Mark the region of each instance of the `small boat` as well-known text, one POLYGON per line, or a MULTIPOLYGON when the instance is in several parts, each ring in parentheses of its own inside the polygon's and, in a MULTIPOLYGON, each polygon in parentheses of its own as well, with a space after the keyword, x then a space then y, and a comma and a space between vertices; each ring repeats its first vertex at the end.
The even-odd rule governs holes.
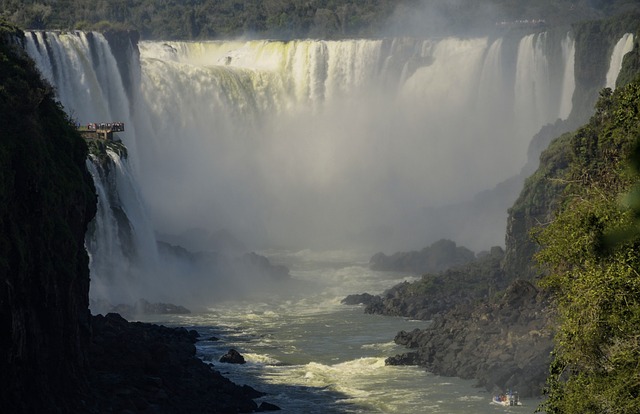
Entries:
POLYGON ((495 404, 503 406, 521 406, 522 404, 520 401, 519 396, 517 392, 513 392, 510 390, 505 394, 495 395, 492 400, 492 404, 495 404))

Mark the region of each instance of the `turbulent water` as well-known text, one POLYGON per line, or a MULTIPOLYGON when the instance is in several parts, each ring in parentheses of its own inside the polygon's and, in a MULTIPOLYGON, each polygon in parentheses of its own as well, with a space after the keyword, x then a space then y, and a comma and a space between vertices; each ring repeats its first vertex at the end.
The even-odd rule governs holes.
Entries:
POLYGON ((475 382, 433 375, 417 367, 384 366, 384 358, 406 351, 391 341, 398 331, 425 327, 428 322, 364 314, 362 307, 341 305, 340 300, 347 294, 366 290, 376 293, 403 280, 412 280, 405 275, 371 272, 366 265, 366 257, 349 252, 265 252, 273 261, 290 265, 294 279, 313 284, 312 293, 294 297, 262 296, 251 301, 220 303, 205 311, 189 315, 149 321, 176 324, 198 330, 202 340, 197 345, 199 355, 237 383, 250 385, 268 394, 262 400, 276 404, 288 413, 448 413, 478 413, 533 412, 540 400, 524 400, 525 407, 504 408, 490 405, 491 394, 473 386, 475 382), (246 365, 230 365, 217 362, 230 348, 236 349, 248 360, 246 365), (208 341, 213 335, 220 341, 208 341))

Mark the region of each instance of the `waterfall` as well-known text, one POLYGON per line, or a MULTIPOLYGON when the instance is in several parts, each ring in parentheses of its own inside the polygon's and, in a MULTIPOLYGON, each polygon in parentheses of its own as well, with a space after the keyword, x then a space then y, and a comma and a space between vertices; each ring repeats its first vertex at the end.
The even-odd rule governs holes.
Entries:
POLYGON ((146 178, 143 186, 167 224, 174 217, 190 215, 192 227, 205 220, 219 227, 230 227, 242 237, 277 238, 280 244, 296 244, 287 228, 326 239, 330 232, 346 230, 351 238, 379 223, 390 223, 418 206, 436 206, 459 200, 517 173, 525 162, 528 143, 541 126, 569 116, 573 91, 573 39, 569 35, 563 42, 564 54, 547 56, 550 41, 544 33, 523 37, 515 53, 504 47, 502 39, 395 39, 391 40, 199 42, 144 42, 140 44, 142 72, 141 101, 149 106, 139 124, 148 124, 152 132, 138 139, 139 146, 154 149, 139 155, 141 165, 171 165, 165 176, 161 170, 146 178), (190 184, 176 189, 179 199, 194 200, 189 209, 160 197, 167 183, 177 179, 190 184), (562 67, 557 77, 550 67, 562 67))
POLYGON ((616 44, 611 55, 609 69, 606 76, 606 87, 613 89, 616 87, 616 81, 622 66, 624 56, 633 49, 634 37, 632 33, 626 33, 616 44))
POLYGON ((90 297, 99 309, 101 300, 110 304, 133 303, 142 297, 156 299, 153 295, 158 291, 152 287, 161 280, 150 281, 144 274, 153 274, 159 279, 161 275, 159 258, 154 231, 146 213, 146 208, 128 165, 127 160, 113 150, 106 149, 107 160, 101 160, 92 154, 87 161, 87 167, 93 178, 98 200, 97 214, 90 226, 85 242, 90 256, 90 266, 91 278, 90 297))
MULTIPOLYGON (((122 243, 126 238, 120 236, 125 232, 129 232, 130 228, 122 228, 116 217, 111 198, 117 193, 112 187, 105 171, 95 159, 88 159, 86 163, 95 185, 97 196, 97 213, 89 228, 85 242, 90 258, 90 269, 91 275, 90 296, 93 300, 102 299, 112 303, 128 302, 127 298, 120 297, 120 292, 116 293, 109 289, 110 286, 123 286, 122 281, 115 278, 121 278, 128 274, 128 266, 129 260, 126 256, 124 247, 122 243)), ((123 225, 128 225, 126 221, 123 225)))
POLYGON ((572 99, 575 88, 575 78, 574 74, 575 68, 575 41, 570 33, 569 33, 563 41, 561 45, 562 51, 562 55, 564 62, 564 72, 562 82, 562 93, 560 101, 560 112, 559 114, 561 119, 567 119, 571 113, 572 107, 572 99))
MULTIPOLYGON (((140 42, 140 58, 131 57, 138 81, 127 91, 107 39, 97 33, 71 32, 67 33, 31 32, 26 35, 25 47, 47 79, 56 87, 60 101, 78 123, 123 121, 127 129, 120 137, 130 150, 127 162, 111 156, 112 181, 118 185, 118 214, 111 213, 105 197, 115 189, 95 184, 105 194, 96 227, 112 226, 95 242, 86 242, 92 256, 93 284, 116 279, 129 283, 145 265, 156 279, 158 254, 154 241, 155 233, 180 234, 190 229, 226 230, 252 246, 323 246, 368 245, 416 248, 448 234, 427 234, 420 220, 428 220, 429 209, 466 199, 517 173, 525 162, 529 140, 543 125, 568 116, 575 84, 573 74, 575 46, 572 35, 556 40, 544 33, 525 36, 514 44, 506 39, 472 38, 347 40, 140 42), (135 261, 121 259, 129 251, 121 239, 122 227, 113 227, 120 211, 127 216, 137 257, 135 261), (108 259, 118 263, 109 270, 108 259)), ((478 249, 504 242, 478 236, 467 246, 478 249)))

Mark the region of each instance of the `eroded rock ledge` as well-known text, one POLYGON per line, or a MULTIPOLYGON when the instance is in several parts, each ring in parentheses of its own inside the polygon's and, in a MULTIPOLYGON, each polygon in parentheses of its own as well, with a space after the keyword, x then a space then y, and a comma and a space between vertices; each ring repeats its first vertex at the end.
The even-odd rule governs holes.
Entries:
POLYGON ((436 374, 478 380, 477 385, 492 391, 511 389, 518 390, 522 397, 540 396, 548 373, 549 356, 553 346, 550 318, 548 311, 548 298, 527 281, 517 280, 509 286, 503 295, 479 306, 461 305, 444 314, 438 315, 428 327, 410 332, 401 331, 395 338, 396 343, 407 346, 413 351, 389 358, 385 361, 391 365, 419 365, 436 374))

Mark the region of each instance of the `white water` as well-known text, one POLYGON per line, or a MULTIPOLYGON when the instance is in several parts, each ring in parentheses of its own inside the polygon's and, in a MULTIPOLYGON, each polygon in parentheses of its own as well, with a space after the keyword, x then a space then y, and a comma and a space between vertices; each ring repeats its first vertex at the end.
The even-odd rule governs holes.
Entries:
MULTIPOLYGON (((503 51, 502 38, 489 43, 488 38, 424 40, 294 41, 285 43, 270 41, 181 43, 177 42, 145 42, 140 45, 142 70, 141 100, 149 106, 138 123, 148 125, 151 133, 136 138, 142 171, 151 171, 151 166, 163 165, 162 170, 140 176, 145 194, 155 206, 153 218, 169 232, 206 223, 213 228, 227 227, 244 240, 270 245, 363 245, 407 247, 427 244, 426 236, 412 233, 402 219, 422 209, 458 201, 517 173, 524 163, 529 140, 544 124, 569 115, 573 90, 573 38, 565 38, 566 54, 547 58, 547 36, 533 35, 522 39, 517 56, 503 51), (552 80, 549 59, 561 59, 562 77, 552 80)), ((503 240, 483 240, 479 235, 473 248, 480 249, 503 240)))
POLYGON ((613 89, 615 89, 617 79, 622 66, 624 56, 633 49, 634 36, 630 33, 627 33, 617 42, 611 55, 609 69, 606 76, 606 87, 613 89))
MULTIPOLYGON (((214 231, 225 228, 250 246, 356 246, 361 249, 418 249, 450 234, 433 234, 425 231, 429 208, 465 199, 518 172, 524 163, 530 138, 544 124, 569 115, 573 90, 574 41, 570 33, 556 46, 545 33, 523 37, 516 48, 505 47, 505 39, 437 39, 347 40, 343 41, 141 42, 139 63, 133 55, 129 66, 139 69, 135 90, 127 91, 105 37, 96 33, 32 33, 27 35, 25 48, 54 87, 67 111, 80 123, 123 121, 127 130, 119 135, 129 149, 131 169, 115 159, 121 207, 131 223, 137 259, 126 268, 139 268, 138 286, 153 287, 158 297, 189 293, 183 278, 179 269, 159 263, 153 233, 179 234, 194 227, 214 231)), ((95 263, 105 263, 93 273, 94 285, 132 279, 113 250, 121 248, 109 241, 120 233, 109 215, 102 215, 99 226, 110 226, 105 241, 113 246, 91 252, 95 263), (104 251, 105 258, 94 257, 104 251)), ((502 231, 481 231, 464 244, 477 251, 503 242, 502 231), (485 234, 498 234, 489 240, 485 234)))
POLYGON ((533 412, 539 400, 524 400, 525 407, 510 408, 490 406, 491 394, 473 386, 474 382, 433 375, 417 367, 385 366, 384 359, 407 350, 394 344, 392 339, 398 331, 427 327, 427 322, 364 314, 361 306, 342 306, 339 302, 346 294, 367 291, 377 293, 403 280, 413 280, 404 275, 372 272, 366 266, 367 257, 347 252, 265 252, 275 262, 291 266, 293 278, 313 284, 313 288, 303 296, 281 297, 264 295, 249 302, 222 302, 204 312, 148 321, 175 324, 198 330, 203 340, 197 344, 199 356, 238 384, 247 384, 269 394, 261 399, 279 405, 285 413, 448 413, 478 413, 533 412), (246 365, 231 365, 218 363, 219 358, 231 348, 237 349, 248 360, 246 365), (207 341, 212 335, 219 338, 217 342, 207 341))
POLYGON ((112 304, 133 303, 142 297, 153 300, 166 299, 155 296, 158 291, 154 286, 165 283, 169 273, 160 270, 160 262, 154 233, 151 223, 146 215, 147 209, 126 160, 111 150, 107 150, 110 166, 105 170, 93 156, 86 163, 95 184, 98 204, 96 216, 87 235, 86 245, 90 256, 90 269, 91 275, 90 296, 93 300, 104 300, 112 304))
MULTIPOLYGON (((138 89, 126 94, 113 56, 101 34, 35 32, 27 37, 26 48, 58 91, 62 103, 79 122, 124 121, 128 129, 121 137, 130 149, 132 167, 157 231, 176 234, 195 227, 213 231, 224 228, 252 245, 366 245, 396 249, 418 248, 448 234, 426 235, 404 219, 424 210, 469 198, 518 172, 524 163, 529 141, 541 126, 569 115, 573 90, 573 38, 569 35, 563 40, 561 56, 547 56, 552 47, 545 34, 525 36, 514 54, 504 50, 503 39, 405 39, 357 41, 141 42, 141 57, 138 89), (553 75, 550 64, 562 67, 561 75, 553 75)), ((481 234, 471 237, 469 247, 478 250, 504 241, 484 239, 481 234)))

